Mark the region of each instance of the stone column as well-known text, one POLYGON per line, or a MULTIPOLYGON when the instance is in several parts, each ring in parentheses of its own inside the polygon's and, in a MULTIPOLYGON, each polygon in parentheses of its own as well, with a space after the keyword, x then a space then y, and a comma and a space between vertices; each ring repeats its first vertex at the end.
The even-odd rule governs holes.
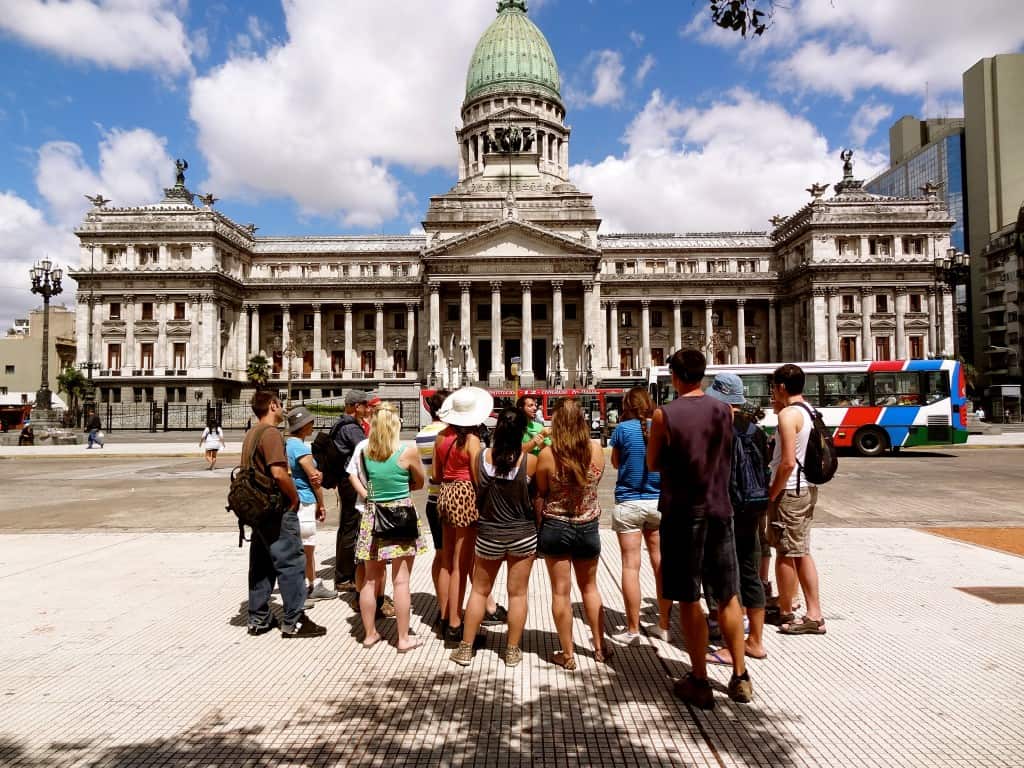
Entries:
POLYGON ((617 375, 620 371, 619 362, 618 315, 618 305, 616 301, 609 301, 607 305, 610 319, 609 330, 610 334, 609 355, 608 367, 613 368, 617 375))
POLYGON ((551 283, 553 291, 552 319, 553 327, 553 360, 555 364, 553 373, 564 383, 564 373, 565 369, 564 350, 563 309, 563 281, 555 280, 551 283))
POLYGON ((813 359, 816 362, 829 360, 829 346, 828 323, 826 315, 826 300, 824 287, 814 287, 812 291, 813 315, 813 359))
POLYGON ((790 301, 784 301, 781 305, 779 311, 779 358, 782 363, 788 360, 796 360, 797 356, 794 354, 795 346, 792 339, 792 331, 794 324, 795 307, 790 301))
POLYGON ((188 349, 187 365, 188 369, 194 370, 200 367, 200 348, 202 344, 200 322, 202 304, 200 295, 193 294, 189 296, 189 303, 191 326, 191 330, 188 349))
POLYGON ((91 309, 88 294, 76 293, 76 359, 79 364, 87 362, 89 358, 88 335, 91 320, 90 315, 91 309))
POLYGON ((895 296, 894 305, 896 325, 895 333, 896 337, 895 351, 897 360, 905 360, 907 357, 907 340, 905 330, 905 318, 907 299, 907 293, 906 288, 902 286, 898 286, 895 290, 895 296))
MULTIPOLYGON (((601 374, 601 369, 607 367, 607 361, 601 359, 605 350, 600 309, 600 285, 591 279, 587 279, 582 282, 583 292, 584 321, 583 325, 584 345, 589 341, 593 345, 590 354, 592 358, 591 363, 591 385, 601 374)), ((583 372, 586 376, 586 366, 583 372)))
POLYGON ((673 352, 680 350, 682 343, 681 314, 682 299, 678 298, 672 299, 673 309, 673 352))
POLYGON ((955 351, 954 328, 954 314, 953 295, 952 290, 946 290, 940 285, 939 294, 941 301, 942 312, 941 316, 942 320, 942 347, 939 351, 940 354, 952 356, 955 351))
POLYGON ((282 315, 281 349, 282 359, 282 373, 286 381, 290 378, 291 372, 291 356, 287 350, 290 342, 290 304, 281 303, 282 315))
POLYGON ((126 332, 124 356, 122 362, 124 367, 129 370, 135 367, 136 356, 135 351, 135 338, 134 334, 135 330, 135 297, 132 295, 124 295, 124 314, 126 325, 126 332))
POLYGON ((428 341, 439 345, 440 335, 439 283, 429 283, 428 287, 429 291, 429 336, 428 341))
POLYGON ((780 356, 778 347, 777 320, 777 310, 776 301, 773 297, 768 300, 768 362, 774 362, 779 360, 780 356))
POLYGON ((705 301, 705 339, 703 351, 709 359, 709 364, 713 363, 713 353, 708 355, 708 350, 712 341, 714 332, 713 313, 713 299, 707 298, 705 301))
POLYGON ((461 363, 463 370, 463 381, 474 381, 478 378, 476 374, 475 356, 472 345, 471 289, 473 284, 469 281, 460 281, 459 285, 460 289, 460 341, 461 363))
POLYGON ((738 364, 746 364, 746 339, 745 316, 745 308, 746 298, 737 298, 736 303, 737 329, 737 360, 738 364))
POLYGON ((520 383, 522 387, 532 386, 534 382, 532 351, 532 281, 527 280, 522 282, 522 317, 520 383))
POLYGON ((203 294, 203 320, 206 325, 206 341, 202 359, 203 367, 216 369, 220 362, 221 348, 221 335, 219 306, 213 294, 203 294))
POLYGON ((862 322, 861 347, 861 360, 872 361, 874 357, 873 340, 871 330, 871 314, 868 309, 868 298, 871 294, 871 290, 865 286, 860 289, 860 298, 862 322))
POLYGON ((251 304, 248 306, 250 313, 249 357, 256 356, 261 354, 260 339, 260 310, 259 305, 251 304))
POLYGON ((356 366, 355 353, 353 346, 353 307, 352 303, 343 303, 344 317, 344 350, 343 373, 343 378, 351 378, 354 370, 356 366))
POLYGON ((158 334, 156 348, 154 354, 154 364, 157 369, 160 369, 160 375, 163 375, 163 371, 168 365, 167 354, 168 350, 167 345, 166 323, 167 317, 167 295, 159 294, 155 296, 158 321, 158 334))
POLYGON ((374 376, 378 378, 382 377, 382 372, 386 369, 385 360, 385 355, 387 354, 384 321, 384 304, 379 302, 374 304, 375 314, 375 367, 374 376))
POLYGON ((928 321, 928 347, 927 354, 934 355, 938 355, 937 334, 937 319, 936 292, 934 287, 930 286, 927 289, 928 321))
POLYGON ((501 314, 501 281, 492 281, 490 285, 491 291, 491 370, 488 383, 492 386, 500 386, 504 381, 505 374, 503 350, 501 314))
POLYGON ((837 289, 834 287, 827 288, 828 320, 828 338, 829 360, 836 361, 840 360, 841 356, 838 333, 838 317, 840 306, 840 301, 837 289))
MULTIPOLYGON (((414 302, 406 302, 407 313, 406 318, 406 329, 407 333, 406 342, 406 370, 411 371, 418 370, 418 366, 415 360, 415 326, 416 312, 418 305, 414 302)), ((423 371, 420 371, 421 376, 423 371)))
POLYGON ((641 300, 641 345, 640 364, 641 368, 649 369, 651 365, 650 323, 650 300, 645 298, 641 300))
POLYGON ((313 343, 313 367, 311 375, 312 379, 318 379, 322 378, 324 352, 323 347, 322 324, 322 304, 313 302, 312 307, 314 314, 313 343))

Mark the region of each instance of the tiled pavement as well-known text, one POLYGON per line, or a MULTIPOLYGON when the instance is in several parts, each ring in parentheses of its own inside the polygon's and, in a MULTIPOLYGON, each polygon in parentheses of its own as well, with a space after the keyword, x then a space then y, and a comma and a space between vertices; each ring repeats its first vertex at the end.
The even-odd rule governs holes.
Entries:
MULTIPOLYGON (((408 765, 1006 766, 1024 763, 1024 605, 995 605, 954 589, 958 586, 1024 586, 1024 559, 904 529, 828 529, 815 532, 829 635, 787 638, 768 631, 768 660, 750 663, 757 698, 752 705, 736 705, 723 696, 728 670, 712 668, 719 704, 712 713, 692 711, 672 698, 668 677, 685 671, 682 648, 647 639, 637 648, 619 649, 609 665, 595 663, 577 604, 580 670, 569 674, 545 661, 557 644, 549 609, 549 585, 542 563, 535 567, 523 664, 507 670, 499 658, 504 631, 492 631, 469 669, 454 666, 428 627, 436 615, 430 595, 429 556, 416 561, 413 630, 428 639, 425 647, 405 656, 395 653, 393 622, 381 622, 388 645, 364 652, 353 633, 359 621, 347 602, 320 603, 310 614, 330 628, 327 638, 286 643, 275 634, 251 639, 244 630, 245 553, 227 533, 12 534, 0 536, 0 614, 6 619, 0 654, 0 766, 207 766, 408 765)), ((618 549, 611 531, 604 531, 600 584, 613 630, 621 615, 618 549)), ((334 531, 328 531, 320 555, 330 557, 334 531)), ((644 565, 644 594, 652 595, 653 577, 644 565)))

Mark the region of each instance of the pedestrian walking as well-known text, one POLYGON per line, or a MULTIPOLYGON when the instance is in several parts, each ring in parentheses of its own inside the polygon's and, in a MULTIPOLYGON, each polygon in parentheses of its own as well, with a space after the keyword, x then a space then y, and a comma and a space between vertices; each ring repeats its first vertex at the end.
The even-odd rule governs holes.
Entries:
POLYGON ((96 445, 103 449, 104 441, 104 435, 102 431, 102 424, 97 412, 93 411, 86 424, 86 430, 88 433, 88 440, 87 449, 91 449, 96 445))
POLYGON ((208 470, 213 471, 215 468, 218 455, 218 452, 226 447, 222 428, 217 420, 211 418, 204 429, 199 442, 200 446, 204 448, 205 454, 205 459, 208 464, 208 470))
POLYGON ((579 404, 574 398, 560 400, 555 409, 552 420, 551 445, 540 452, 536 477, 537 493, 535 504, 539 524, 538 553, 544 557, 552 587, 552 611, 561 647, 551 660, 568 671, 576 669, 572 629, 571 580, 573 572, 582 595, 585 618, 591 629, 595 659, 602 662, 611 658, 612 652, 605 642, 603 606, 596 579, 601 547, 599 528, 601 512, 597 491, 605 463, 604 452, 598 441, 590 439, 590 427, 579 404))

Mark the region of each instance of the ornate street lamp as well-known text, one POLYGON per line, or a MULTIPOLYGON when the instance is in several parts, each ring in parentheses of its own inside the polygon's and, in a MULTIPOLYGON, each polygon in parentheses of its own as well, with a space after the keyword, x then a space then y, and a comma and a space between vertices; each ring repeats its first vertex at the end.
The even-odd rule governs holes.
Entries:
POLYGON ((291 409, 292 393, 292 380, 294 368, 292 362, 296 357, 296 352, 294 328, 293 324, 289 319, 288 328, 288 340, 287 344, 283 344, 283 337, 279 335, 274 337, 275 346, 281 351, 282 359, 282 365, 287 383, 286 411, 291 409))
POLYGON ((61 281, 63 276, 62 270, 55 266, 49 259, 45 258, 30 270, 31 292, 42 296, 44 304, 44 314, 41 367, 41 384, 36 396, 35 407, 41 410, 49 411, 52 407, 52 393, 48 385, 49 320, 49 304, 51 296, 62 293, 61 281))
POLYGON ((468 374, 468 361, 470 344, 467 340, 460 341, 461 357, 460 386, 465 386, 469 385, 468 374))
POLYGON ((436 387, 438 383, 437 356, 439 346, 438 342, 432 340, 428 342, 427 347, 430 354, 431 364, 431 368, 429 376, 429 382, 431 386, 436 387))
POLYGON ((95 305, 94 296, 95 246, 90 246, 90 263, 88 328, 87 336, 88 340, 88 360, 79 364, 80 368, 86 370, 89 383, 85 395, 84 409, 87 414, 94 409, 95 389, 92 383, 93 379, 93 371, 101 368, 101 362, 93 360, 93 334, 95 305))
POLYGON ((562 364, 563 342, 555 342, 553 345, 553 362, 555 370, 555 374, 553 380, 553 386, 560 389, 564 384, 562 376, 562 364))
MULTIPOLYGON (((969 290, 965 290, 965 301, 962 305, 957 299, 957 287, 961 285, 968 286, 970 275, 970 256, 959 251, 955 248, 948 248, 945 256, 935 255, 934 262, 936 274, 936 282, 945 282, 949 287, 954 299, 953 328, 954 349, 952 353, 954 358, 960 354, 962 345, 960 344, 958 318, 962 306, 964 314, 968 312, 969 290)), ((939 312, 941 318, 941 308, 939 312)))
POLYGON ((588 336, 584 344, 586 363, 585 369, 586 373, 585 380, 585 387, 592 387, 594 382, 593 359, 593 350, 595 346, 593 340, 588 336))

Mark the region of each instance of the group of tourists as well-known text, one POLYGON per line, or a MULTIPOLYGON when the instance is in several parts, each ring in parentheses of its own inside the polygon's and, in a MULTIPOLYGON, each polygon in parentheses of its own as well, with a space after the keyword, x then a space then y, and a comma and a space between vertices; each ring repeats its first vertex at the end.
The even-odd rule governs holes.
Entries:
POLYGON ((527 396, 497 414, 486 447, 480 435, 495 406, 488 391, 474 387, 437 392, 426 400, 433 421, 407 446, 400 441, 401 420, 395 407, 356 390, 346 395, 346 411, 329 432, 329 440, 308 444, 314 416, 301 406, 287 414, 287 445, 274 427, 286 418, 276 394, 258 391, 251 404, 258 422, 245 436, 242 461, 273 478, 283 497, 284 513, 254 527, 249 568, 249 634, 260 635, 278 626, 267 605, 275 579, 281 584, 285 638, 321 636, 327 632, 305 614, 318 601, 357 591, 364 649, 381 645, 378 620, 395 617, 400 654, 416 649, 424 641, 410 632, 410 579, 414 558, 434 550, 431 572, 438 608, 437 632, 454 646, 450 660, 465 667, 474 661, 474 642, 481 625, 508 623, 503 659, 509 667, 520 663, 533 561, 542 557, 550 580, 552 613, 560 647, 550 661, 569 671, 577 668, 570 586, 575 578, 596 661, 607 662, 615 648, 640 643, 642 545, 646 545, 657 587, 658 620, 646 633, 669 642, 673 603, 679 603, 682 633, 692 670, 673 685, 677 697, 704 709, 715 705, 706 670, 709 663, 732 666, 728 695, 737 702, 751 702, 754 693, 745 659, 763 659, 765 614, 785 635, 824 634, 815 565, 809 550, 809 533, 817 491, 802 471, 813 415, 802 399, 804 372, 795 365, 782 365, 772 376, 772 405, 779 417, 772 448, 746 401, 740 377, 720 373, 704 392, 705 357, 698 351, 682 350, 669 360, 676 398, 657 409, 644 387, 625 394, 622 418, 611 437, 610 461, 617 472, 612 523, 621 551, 625 628, 608 638, 597 575, 601 546, 598 489, 606 464, 605 450, 591 436, 586 414, 574 398, 559 400, 548 427, 537 419, 537 400, 527 396), (341 510, 333 591, 318 578, 314 555, 317 523, 325 521, 324 488, 338 489, 341 510), (507 611, 495 601, 492 591, 502 564, 507 564, 507 611), (776 550, 777 597, 770 596, 770 546, 776 550), (411 493, 427 487, 425 516, 417 515, 411 493), (803 589, 807 613, 796 618, 798 585, 803 589), (386 569, 389 562, 394 598, 385 596, 386 569), (721 638, 721 647, 709 646, 709 634, 721 638), (328 446, 314 457, 319 442, 328 446))

